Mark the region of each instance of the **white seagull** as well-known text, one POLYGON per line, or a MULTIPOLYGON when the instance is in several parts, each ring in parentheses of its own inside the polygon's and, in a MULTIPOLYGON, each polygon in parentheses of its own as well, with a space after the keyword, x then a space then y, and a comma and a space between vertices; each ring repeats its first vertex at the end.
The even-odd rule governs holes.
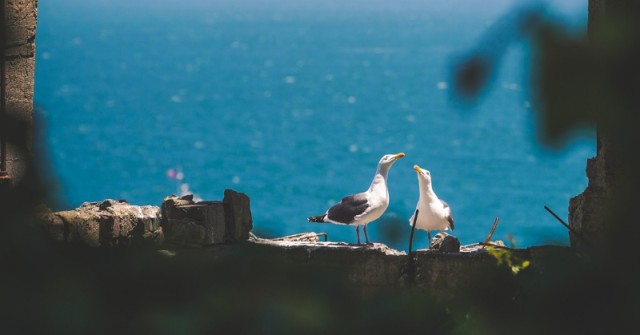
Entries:
MULTIPOLYGON (((416 210, 419 211, 415 227, 427 231, 430 244, 431 239, 430 232, 437 229, 441 230, 454 229, 454 221, 450 207, 446 202, 438 198, 433 189, 430 171, 421 168, 417 165, 414 165, 414 169, 417 173, 419 184, 419 199, 416 206, 416 210)), ((414 217, 416 212, 409 218, 409 224, 413 226, 414 217)))
POLYGON ((308 218, 308 222, 325 222, 337 224, 351 225, 355 225, 356 229, 358 245, 360 244, 359 228, 362 224, 366 240, 366 244, 370 244, 367 234, 367 224, 379 218, 387 209, 389 202, 389 195, 387 185, 387 176, 390 168, 397 159, 405 156, 403 152, 396 154, 388 154, 383 156, 380 160, 374 177, 368 190, 364 192, 346 196, 338 203, 330 208, 323 215, 313 216, 308 218))

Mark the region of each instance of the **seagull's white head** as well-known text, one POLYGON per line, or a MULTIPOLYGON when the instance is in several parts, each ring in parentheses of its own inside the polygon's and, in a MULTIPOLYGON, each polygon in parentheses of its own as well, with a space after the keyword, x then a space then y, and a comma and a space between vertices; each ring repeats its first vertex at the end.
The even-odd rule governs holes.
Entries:
POLYGON ((394 154, 389 154, 385 155, 380 159, 379 164, 382 168, 382 166, 390 167, 396 160, 405 156, 405 154, 401 152, 400 153, 394 154))
POLYGON ((417 172, 418 180, 425 183, 427 185, 431 184, 431 175, 429 170, 423 169, 417 165, 414 165, 413 169, 417 172))
POLYGON ((377 173, 381 174, 382 175, 386 178, 386 176, 389 170, 395 161, 400 158, 404 157, 405 153, 399 152, 401 153, 393 154, 388 154, 383 156, 380 160, 378 166, 377 173))

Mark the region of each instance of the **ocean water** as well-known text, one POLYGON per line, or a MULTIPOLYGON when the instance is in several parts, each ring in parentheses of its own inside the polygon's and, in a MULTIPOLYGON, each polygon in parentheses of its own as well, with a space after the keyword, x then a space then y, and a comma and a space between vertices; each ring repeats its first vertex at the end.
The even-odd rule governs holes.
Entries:
MULTIPOLYGON (((74 208, 84 202, 115 198, 142 205, 159 205, 164 197, 180 192, 181 183, 203 200, 220 200, 227 187, 249 195, 256 234, 269 238, 309 231, 326 232, 331 241, 355 242, 354 227, 307 223, 306 217, 320 214, 347 194, 364 191, 369 185, 382 154, 405 152, 389 172, 390 205, 383 218, 369 225, 369 238, 406 251, 410 218, 419 195, 414 163, 431 170, 435 192, 451 205, 457 225, 454 233, 464 245, 484 240, 496 216, 501 220, 494 237, 523 247, 548 243, 568 245, 568 231, 542 208, 547 205, 566 219, 568 200, 586 188, 585 160, 595 154, 595 139, 590 134, 571 137, 556 149, 541 145, 537 136, 536 112, 531 106, 526 43, 518 43, 508 50, 489 91, 475 108, 462 109, 451 102, 449 72, 453 56, 475 45, 484 31, 519 2, 515 1, 372 1, 327 0, 291 1, 158 1, 142 0, 98 1, 60 0, 40 2, 36 42, 37 53, 35 101, 46 130, 45 145, 57 180, 55 210, 74 208)), ((579 30, 586 25, 586 3, 559 0, 548 4, 557 16, 579 30)), ((426 247, 426 233, 419 231, 414 242, 419 248, 426 247)))

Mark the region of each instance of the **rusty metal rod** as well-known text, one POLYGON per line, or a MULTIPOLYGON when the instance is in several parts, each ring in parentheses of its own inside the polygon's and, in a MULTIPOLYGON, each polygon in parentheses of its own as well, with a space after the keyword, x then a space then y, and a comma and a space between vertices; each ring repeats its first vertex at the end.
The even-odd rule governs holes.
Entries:
POLYGON ((419 211, 417 208, 416 210, 411 230, 410 237, 408 255, 408 263, 407 274, 409 278, 410 285, 414 285, 416 280, 416 266, 414 258, 412 254, 412 243, 415 230, 415 227, 419 211))
POLYGON ((411 255, 412 251, 412 244, 415 228, 416 223, 419 212, 419 211, 417 208, 414 217, 414 219, 412 225, 411 234, 410 232, 409 250, 409 255, 411 255))
POLYGON ((578 238, 582 240, 587 246, 591 247, 592 245, 585 236, 581 233, 575 230, 571 227, 555 213, 551 210, 548 206, 544 205, 544 208, 572 233, 578 238))
POLYGON ((553 216, 563 225, 569 230, 577 236, 580 237, 583 235, 576 231, 571 227, 555 213, 551 210, 548 206, 544 205, 545 210, 546 210, 553 216))

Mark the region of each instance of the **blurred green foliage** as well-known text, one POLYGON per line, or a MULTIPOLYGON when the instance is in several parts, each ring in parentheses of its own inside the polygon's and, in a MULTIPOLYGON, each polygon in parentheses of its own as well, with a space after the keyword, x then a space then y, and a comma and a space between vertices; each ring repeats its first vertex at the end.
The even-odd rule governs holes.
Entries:
POLYGON ((497 265, 504 265, 508 267, 514 275, 519 273, 521 270, 525 269, 530 265, 530 261, 521 259, 508 249, 499 247, 491 246, 486 247, 487 252, 497 260, 497 265))

